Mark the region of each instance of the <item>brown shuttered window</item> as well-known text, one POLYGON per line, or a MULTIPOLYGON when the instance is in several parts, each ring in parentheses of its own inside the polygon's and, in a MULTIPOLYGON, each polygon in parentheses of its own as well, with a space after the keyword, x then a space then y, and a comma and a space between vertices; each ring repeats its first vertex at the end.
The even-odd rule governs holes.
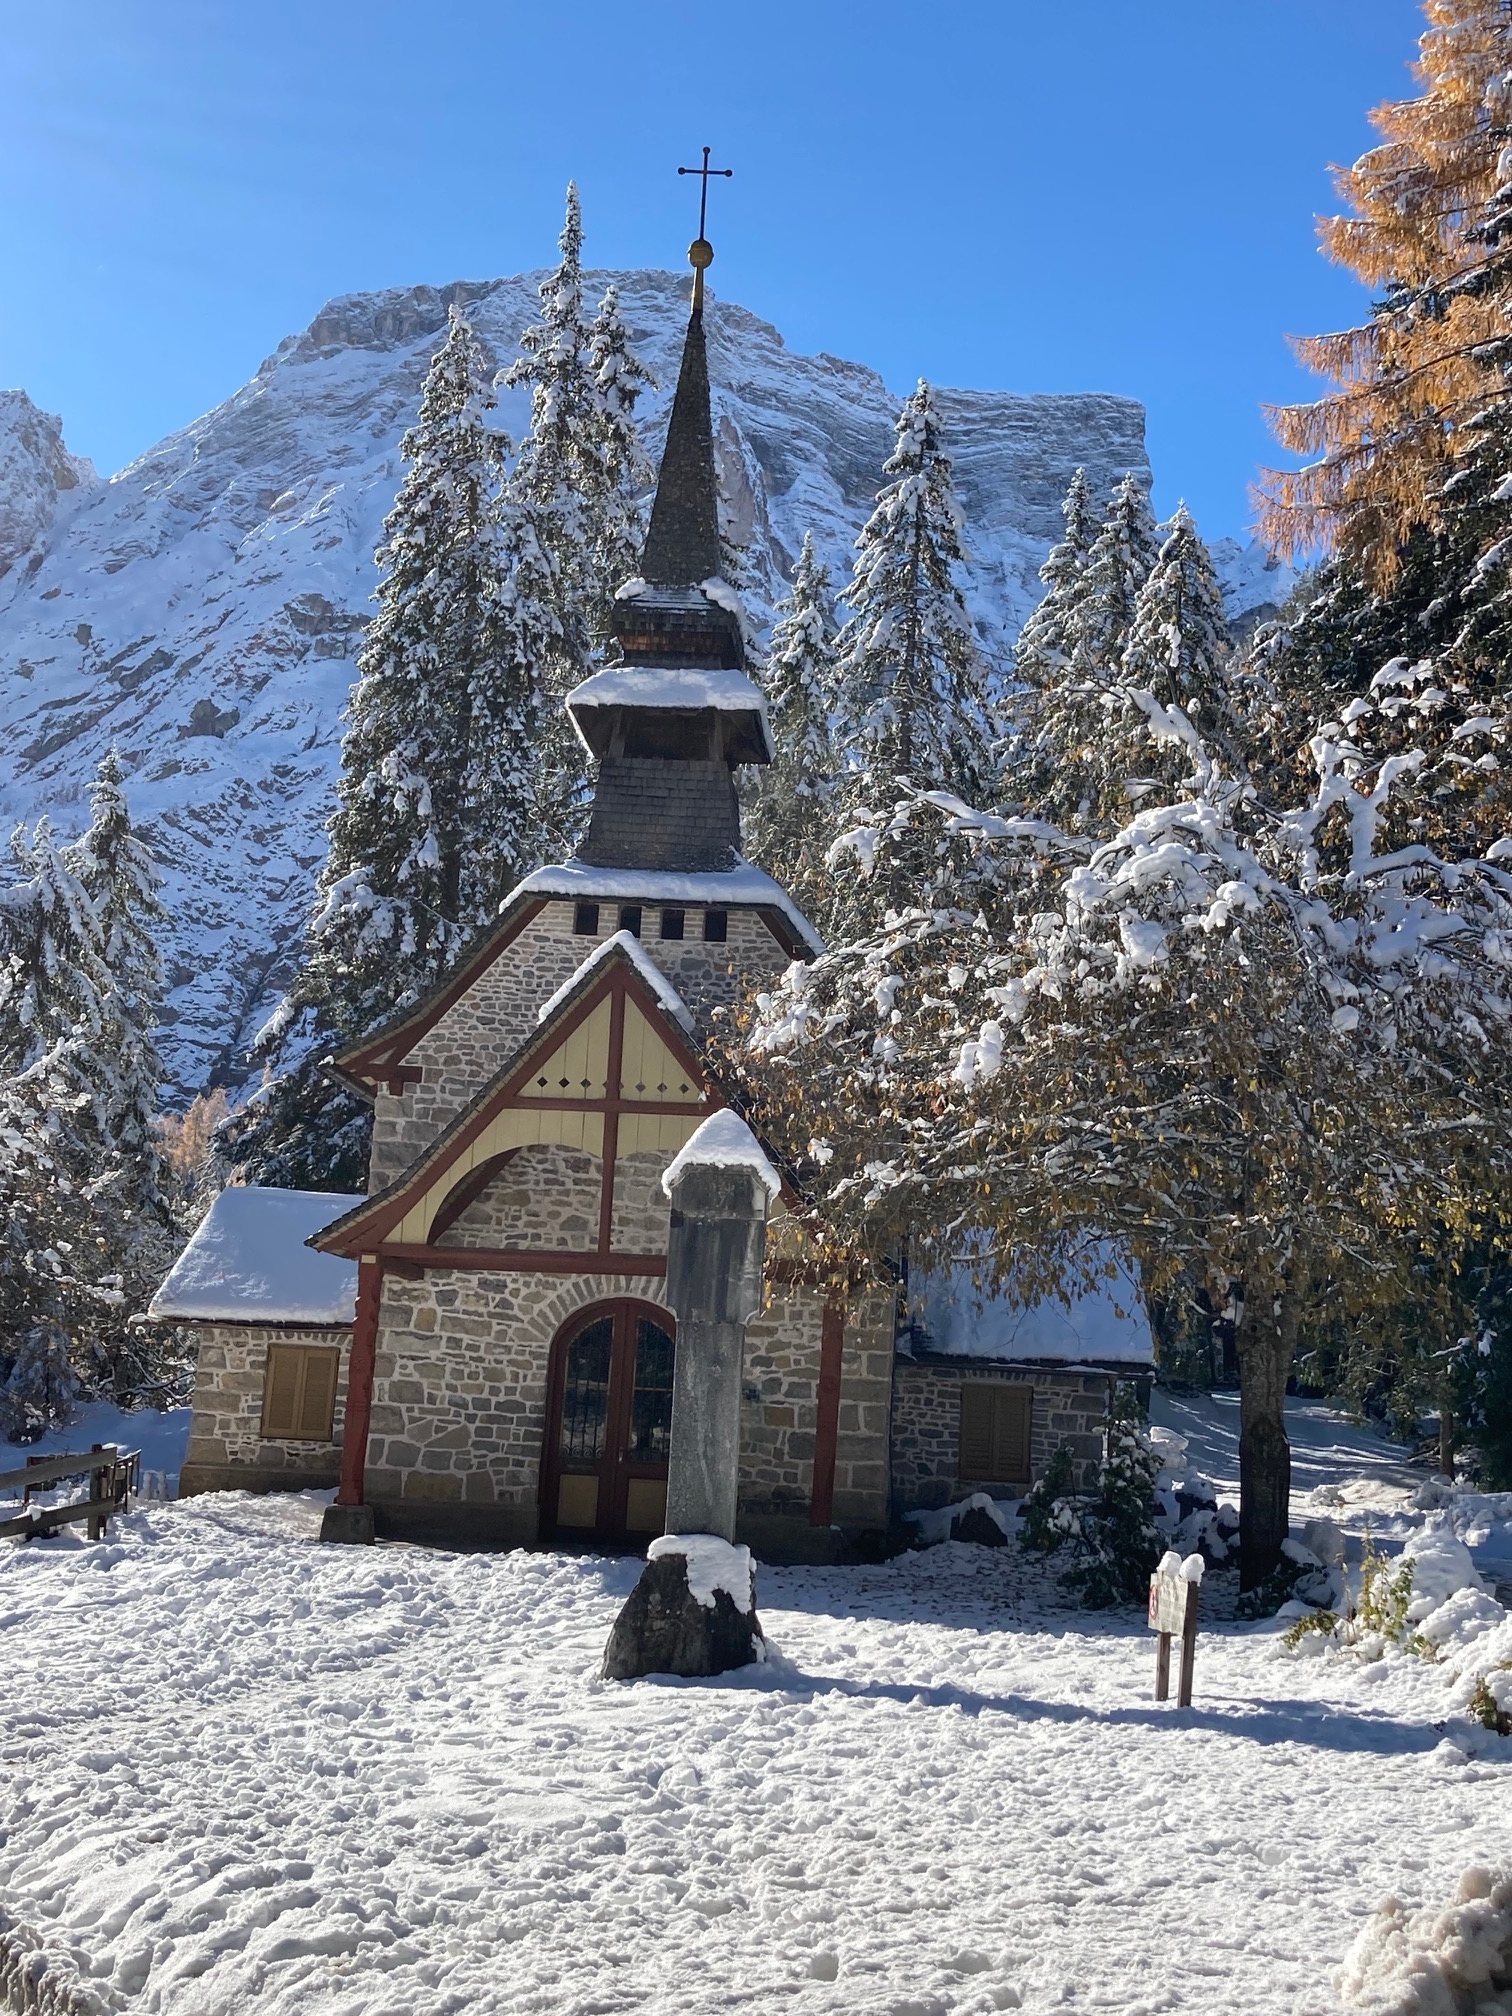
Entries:
POLYGON ((273 1344, 269 1347, 260 1434, 265 1438, 328 1441, 333 1438, 334 1410, 340 1359, 340 1349, 273 1344))
POLYGON ((961 1386, 958 1478, 964 1482, 1010 1486, 1017 1491, 1027 1490, 1031 1480, 1031 1432, 1033 1389, 1029 1386, 968 1383, 961 1386))

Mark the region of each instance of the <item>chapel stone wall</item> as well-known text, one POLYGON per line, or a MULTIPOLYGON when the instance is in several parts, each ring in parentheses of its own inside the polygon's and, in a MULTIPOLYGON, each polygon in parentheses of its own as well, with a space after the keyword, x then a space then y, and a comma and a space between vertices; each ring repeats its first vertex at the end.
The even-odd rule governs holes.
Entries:
MULTIPOLYGON (((467 1517, 489 1538, 528 1544, 537 1534, 551 1344, 568 1318, 590 1304, 626 1296, 659 1305, 664 1288, 657 1278, 428 1270, 420 1281, 386 1276, 377 1349, 366 1492, 377 1506, 462 1527, 467 1517)), ((743 1386, 739 1498, 742 1528, 759 1551, 776 1554, 823 1550, 809 1523, 818 1419, 823 1300, 818 1290, 780 1286, 748 1329, 743 1386)), ((882 1526, 887 1518, 887 1373, 891 1356, 890 1304, 853 1311, 844 1339, 834 1519, 845 1528, 882 1526)))
POLYGON ((958 1474, 962 1384, 1005 1382, 1032 1388, 1031 1473, 1037 1479, 1062 1443, 1071 1450, 1074 1488, 1079 1492, 1092 1487, 1104 1455, 1110 1376, 1100 1371, 1056 1370, 973 1360, 914 1359, 899 1355, 894 1370, 891 1453, 894 1504, 899 1513, 936 1508, 956 1502, 979 1484, 958 1474))
POLYGON ((665 1253, 669 1241, 670 1203, 662 1187, 662 1176, 672 1157, 658 1150, 643 1150, 619 1157, 615 1166, 615 1192, 613 1202, 611 1245, 616 1252, 636 1255, 665 1253))
MULTIPOLYGON (((568 980, 598 944, 618 930, 618 903, 600 902, 598 932, 592 935, 574 933, 575 902, 551 899, 408 1055, 407 1066, 422 1070, 422 1082, 396 1094, 381 1085, 376 1093, 369 1190, 376 1192, 401 1175, 537 1027, 538 1009, 568 980)), ((692 905, 684 912, 686 936, 681 941, 660 939, 660 905, 643 908, 643 946, 701 1023, 715 1007, 733 1002, 746 981, 774 977, 786 969, 788 956, 755 909, 729 909, 726 942, 711 944, 702 940, 702 907, 692 905)))
POLYGON ((211 1490, 243 1489, 250 1490, 324 1488, 338 1482, 348 1370, 350 1332, 344 1329, 226 1324, 197 1326, 198 1352, 189 1441, 180 1478, 180 1495, 211 1490), (328 1441, 263 1438, 261 1428, 268 1353, 271 1344, 341 1348, 332 1438, 328 1441))
POLYGON ((602 1158, 561 1144, 532 1144, 517 1150, 496 1177, 443 1234, 439 1244, 473 1250, 503 1248, 533 1250, 588 1251, 598 1243, 602 1158))

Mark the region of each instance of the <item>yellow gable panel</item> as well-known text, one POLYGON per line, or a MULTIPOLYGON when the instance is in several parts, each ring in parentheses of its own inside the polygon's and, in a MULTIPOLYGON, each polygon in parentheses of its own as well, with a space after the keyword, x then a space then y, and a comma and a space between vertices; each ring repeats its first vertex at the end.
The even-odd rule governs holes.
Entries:
POLYGON ((661 1035, 635 1002, 627 999, 624 1026, 620 1096, 629 1101, 661 1101, 697 1103, 703 1088, 675 1057, 661 1035))
POLYGON ((434 1218, 455 1187, 481 1164, 512 1148, 548 1142, 576 1148, 601 1158, 603 1151, 603 1116, 598 1113, 510 1108, 500 1113, 467 1149, 436 1174, 429 1186, 387 1238, 405 1244, 427 1244, 434 1218))
POLYGON ((549 1057, 540 1061, 519 1091, 522 1098, 536 1098, 602 1100, 607 1094, 611 1001, 606 996, 549 1057))
POLYGON ((686 1144, 704 1117, 701 1111, 693 1111, 686 1116, 670 1115, 622 1114, 618 1126, 618 1152, 621 1157, 653 1151, 665 1154, 668 1159, 686 1144))

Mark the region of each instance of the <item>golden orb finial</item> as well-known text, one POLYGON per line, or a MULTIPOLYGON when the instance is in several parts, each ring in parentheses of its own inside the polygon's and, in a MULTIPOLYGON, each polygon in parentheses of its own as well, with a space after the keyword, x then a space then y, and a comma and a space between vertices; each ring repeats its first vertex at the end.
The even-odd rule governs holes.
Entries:
POLYGON ((688 249, 688 259, 691 266, 700 271, 708 268, 714 261, 714 250, 711 243, 705 238, 701 236, 691 243, 688 249))

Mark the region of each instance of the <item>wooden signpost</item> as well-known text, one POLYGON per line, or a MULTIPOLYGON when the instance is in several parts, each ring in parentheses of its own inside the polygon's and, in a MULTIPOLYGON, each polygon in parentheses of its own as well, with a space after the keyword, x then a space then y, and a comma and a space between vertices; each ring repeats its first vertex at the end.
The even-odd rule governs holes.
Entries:
POLYGON ((1181 1638, 1181 1660, 1178 1690, 1178 1707, 1191 1706, 1201 1577, 1205 1565, 1200 1555, 1193 1554, 1184 1563, 1172 1552, 1168 1552, 1151 1576, 1148 1610, 1148 1625, 1158 1633, 1155 1699, 1160 1702, 1169 1699, 1171 1642, 1174 1635, 1181 1638))

